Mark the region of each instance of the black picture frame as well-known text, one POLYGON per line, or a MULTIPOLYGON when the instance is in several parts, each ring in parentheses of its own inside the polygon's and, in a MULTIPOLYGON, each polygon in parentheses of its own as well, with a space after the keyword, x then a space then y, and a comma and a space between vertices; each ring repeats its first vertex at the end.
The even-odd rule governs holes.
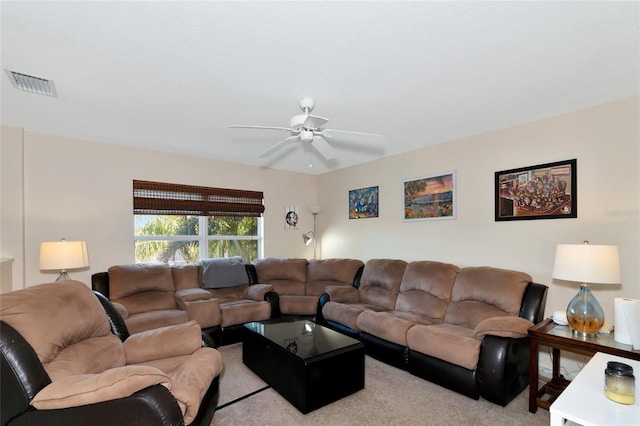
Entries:
POLYGON ((577 218, 577 159, 561 161, 495 172, 495 221, 577 218))

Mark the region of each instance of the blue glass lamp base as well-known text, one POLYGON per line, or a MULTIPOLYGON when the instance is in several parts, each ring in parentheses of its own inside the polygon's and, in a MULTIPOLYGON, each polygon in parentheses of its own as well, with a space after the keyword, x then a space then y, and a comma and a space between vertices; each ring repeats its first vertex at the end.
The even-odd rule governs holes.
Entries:
POLYGON ((596 337, 604 322, 604 312, 602 307, 590 291, 589 285, 583 284, 577 294, 570 302, 567 308, 567 320, 574 334, 581 337, 596 337))
POLYGON ((56 282, 66 281, 71 280, 70 277, 67 272, 67 271, 62 270, 59 275, 55 281, 56 282))

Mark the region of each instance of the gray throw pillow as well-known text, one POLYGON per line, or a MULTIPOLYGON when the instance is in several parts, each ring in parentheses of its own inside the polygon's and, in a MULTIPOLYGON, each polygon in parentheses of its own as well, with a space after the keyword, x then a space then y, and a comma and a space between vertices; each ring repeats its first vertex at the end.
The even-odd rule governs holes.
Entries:
POLYGON ((200 262, 203 268, 204 288, 222 288, 248 284, 249 282, 243 258, 239 256, 225 258, 217 258, 201 259, 200 262))

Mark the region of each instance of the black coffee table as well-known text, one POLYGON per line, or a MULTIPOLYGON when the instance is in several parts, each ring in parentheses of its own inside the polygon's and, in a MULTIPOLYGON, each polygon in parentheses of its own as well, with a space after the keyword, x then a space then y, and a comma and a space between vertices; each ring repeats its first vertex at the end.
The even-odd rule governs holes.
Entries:
POLYGON ((292 320, 273 322, 269 321, 246 323, 243 341, 243 363, 300 411, 305 414, 364 388, 364 347, 362 343, 352 338, 306 320, 292 320))

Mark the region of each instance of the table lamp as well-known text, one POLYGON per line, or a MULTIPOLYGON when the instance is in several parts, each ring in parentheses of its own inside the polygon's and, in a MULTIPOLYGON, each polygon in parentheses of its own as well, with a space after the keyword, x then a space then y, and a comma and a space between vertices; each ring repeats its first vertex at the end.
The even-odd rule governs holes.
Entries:
POLYGON ((67 270, 72 269, 84 268, 89 266, 89 261, 86 243, 85 241, 67 241, 63 238, 61 241, 51 242, 42 242, 40 249, 40 270, 60 270, 60 273, 55 282, 70 280, 67 270))
POLYGON ((618 249, 615 245, 591 245, 586 241, 582 244, 561 244, 557 245, 553 272, 552 277, 556 279, 577 282, 581 283, 579 292, 570 302, 567 308, 567 321, 574 334, 584 337, 592 337, 596 335, 604 323, 604 312, 601 306, 591 292, 589 284, 621 284, 621 278, 618 249))

